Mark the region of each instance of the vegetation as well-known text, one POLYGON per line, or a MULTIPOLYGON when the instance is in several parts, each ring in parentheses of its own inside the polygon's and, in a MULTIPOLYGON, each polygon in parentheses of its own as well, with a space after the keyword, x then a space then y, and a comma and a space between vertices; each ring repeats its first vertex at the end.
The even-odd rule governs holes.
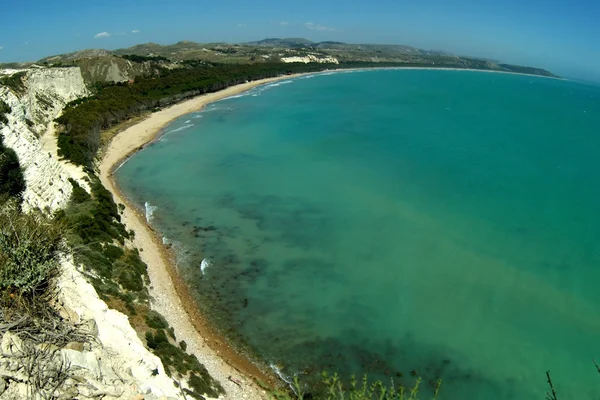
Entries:
POLYGON ((162 61, 169 62, 170 60, 165 57, 159 56, 144 56, 132 54, 128 54, 126 55, 122 55, 121 57, 130 61, 139 63, 148 62, 157 62, 162 61))
POLYGON ((169 377, 176 373, 182 376, 186 376, 192 390, 183 390, 189 395, 201 399, 201 395, 205 394, 215 398, 224 393, 224 391, 220 384, 211 377, 206 369, 198 360, 194 355, 187 354, 183 348, 173 344, 174 339, 168 337, 166 329, 150 329, 145 333, 145 337, 148 347, 161 359, 169 377))
POLYGON ((66 250, 63 240, 64 226, 51 220, 38 212, 21 213, 17 204, 13 200, 3 204, 0 213, 0 302, 3 307, 15 310, 24 308, 35 314, 36 310, 46 309, 49 303, 56 295, 55 279, 61 270, 59 260, 66 250))
POLYGON ((11 75, 0 77, 0 85, 6 86, 12 89, 13 91, 20 92, 24 90, 24 86, 23 79, 27 73, 24 71, 22 72, 18 72, 11 75))
POLYGON ((7 124, 8 121, 6 117, 6 114, 10 114, 11 110, 10 106, 6 103, 4 101, 0 100, 0 124, 7 124))
MULTIPOLYGON (((352 376, 349 384, 346 388, 341 381, 337 374, 331 376, 325 372, 323 374, 323 382, 326 387, 326 394, 325 398, 328 400, 369 400, 373 399, 384 400, 419 400, 419 394, 422 379, 416 376, 414 385, 411 387, 406 387, 401 385, 395 386, 393 380, 388 387, 380 381, 369 383, 367 375, 364 375, 360 383, 352 376)), ((433 399, 437 399, 442 384, 442 380, 438 378, 434 388, 433 399)), ((300 392, 298 397, 303 398, 302 392, 300 392)), ((297 379, 294 386, 298 387, 297 379)))
MULTIPOLYGON (((277 391, 271 391, 272 396, 278 400, 307 400, 312 399, 335 400, 414 400, 425 399, 421 394, 422 379, 417 376, 410 387, 395 384, 392 379, 387 386, 381 381, 369 381, 368 376, 365 374, 359 382, 353 374, 348 382, 344 382, 336 373, 332 375, 325 371, 321 376, 321 381, 322 387, 318 394, 309 392, 296 376, 290 384, 292 390, 288 393, 277 391)), ((442 385, 442 380, 438 379, 432 386, 433 394, 426 399, 437 399, 442 385)), ((266 390, 271 390, 261 382, 256 382, 266 390)))
POLYGON ((16 199, 20 203, 22 200, 22 195, 25 189, 25 181, 22 169, 19 162, 18 157, 14 151, 3 144, 3 135, 0 135, 0 196, 8 197, 16 199))

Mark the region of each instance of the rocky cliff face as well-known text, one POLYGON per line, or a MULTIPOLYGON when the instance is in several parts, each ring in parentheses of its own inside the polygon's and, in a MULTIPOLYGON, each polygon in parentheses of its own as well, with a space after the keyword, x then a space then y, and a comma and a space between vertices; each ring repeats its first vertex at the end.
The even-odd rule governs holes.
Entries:
POLYGON ((57 68, 55 69, 33 69, 25 71, 21 87, 0 86, 0 99, 10 106, 11 112, 6 115, 8 123, 0 126, 0 132, 4 137, 5 144, 16 152, 23 168, 27 188, 24 194, 24 210, 36 207, 53 211, 65 205, 69 200, 73 186, 66 180, 70 177, 77 179, 82 187, 89 188, 83 178, 85 174, 79 168, 59 162, 56 152, 56 141, 53 135, 53 120, 68 102, 90 95, 78 68, 57 68))

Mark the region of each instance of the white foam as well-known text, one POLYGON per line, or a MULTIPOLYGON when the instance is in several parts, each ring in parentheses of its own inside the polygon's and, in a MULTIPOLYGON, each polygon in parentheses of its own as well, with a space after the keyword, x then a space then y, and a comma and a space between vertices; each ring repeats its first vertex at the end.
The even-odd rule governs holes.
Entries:
POLYGON ((193 124, 189 124, 182 126, 178 128, 165 132, 165 134, 173 133, 185 130, 190 128, 194 126, 193 124))
POLYGON ((185 124, 187 124, 191 123, 191 120, 187 120, 186 119, 185 124))
POLYGON ((265 88, 277 87, 286 84, 293 83, 293 81, 291 80, 284 80, 286 81, 281 81, 270 84, 265 86, 265 88))
POLYGON ((144 204, 145 210, 145 216, 148 223, 151 223, 152 219, 153 221, 154 213, 158 207, 156 206, 151 205, 149 202, 145 202, 144 204))
POLYGON ((291 379, 282 372, 277 365, 271 363, 269 366, 281 380, 288 384, 292 391, 297 394, 291 379))
POLYGON ((249 95, 247 93, 243 93, 243 94, 234 95, 227 97, 222 100, 225 100, 239 98, 244 97, 249 95))
POLYGON ((120 163, 117 168, 115 168, 112 172, 113 174, 129 161, 130 157, 127 158, 120 163))
POLYGON ((207 258, 204 258, 201 263, 200 268, 203 276, 205 273, 205 269, 211 266, 212 266, 212 262, 207 258))

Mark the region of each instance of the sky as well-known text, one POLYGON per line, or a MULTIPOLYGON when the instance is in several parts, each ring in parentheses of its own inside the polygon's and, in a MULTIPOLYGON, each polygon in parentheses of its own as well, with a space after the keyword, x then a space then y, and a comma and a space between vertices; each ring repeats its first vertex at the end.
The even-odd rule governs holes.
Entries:
POLYGON ((93 1, 1 0, 2 17, 0 27, 0 62, 34 61, 47 56, 89 48, 116 49, 149 42, 169 44, 184 40, 200 42, 243 42, 275 37, 301 37, 316 41, 330 40, 357 43, 402 44, 433 50, 442 50, 462 55, 490 58, 504 62, 545 68, 562 76, 600 82, 600 0, 306 0, 301 1, 279 0, 170 0, 113 0, 93 1))

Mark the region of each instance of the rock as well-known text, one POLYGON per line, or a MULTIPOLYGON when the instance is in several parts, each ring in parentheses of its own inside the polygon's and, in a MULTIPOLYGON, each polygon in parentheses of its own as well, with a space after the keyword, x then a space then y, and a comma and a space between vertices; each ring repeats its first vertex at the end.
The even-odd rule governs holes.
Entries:
POLYGON ((63 360, 71 365, 71 367, 78 367, 87 370, 95 379, 99 379, 101 375, 100 372, 101 370, 99 362, 96 355, 91 352, 82 352, 70 349, 62 349, 61 351, 63 358, 63 360))
POLYGON ((53 344, 49 343, 41 343, 36 345, 35 344, 35 348, 42 351, 55 351, 59 350, 59 347, 53 344))
POLYGON ((7 382, 2 378, 0 378, 0 396, 6 391, 7 387, 7 382))
POLYGON ((79 342, 70 342, 63 348, 73 350, 80 352, 83 352, 84 350, 84 344, 79 342))
POLYGON ((23 351, 23 343, 21 339, 17 335, 10 332, 6 332, 3 336, 0 345, 3 354, 8 355, 14 355, 12 356, 20 355, 23 351))
POLYGON ((29 386, 27 384, 19 382, 12 382, 6 389, 2 396, 3 398, 8 399, 28 399, 29 390, 29 386))
POLYGON ((65 388, 64 387, 63 391, 58 398, 60 400, 68 400, 75 399, 79 397, 79 393, 78 389, 74 386, 69 386, 71 387, 65 388))
POLYGON ((97 337, 98 333, 99 333, 97 324, 95 320, 93 319, 87 319, 82 322, 81 327, 84 331, 89 333, 90 334, 95 337, 97 337))

